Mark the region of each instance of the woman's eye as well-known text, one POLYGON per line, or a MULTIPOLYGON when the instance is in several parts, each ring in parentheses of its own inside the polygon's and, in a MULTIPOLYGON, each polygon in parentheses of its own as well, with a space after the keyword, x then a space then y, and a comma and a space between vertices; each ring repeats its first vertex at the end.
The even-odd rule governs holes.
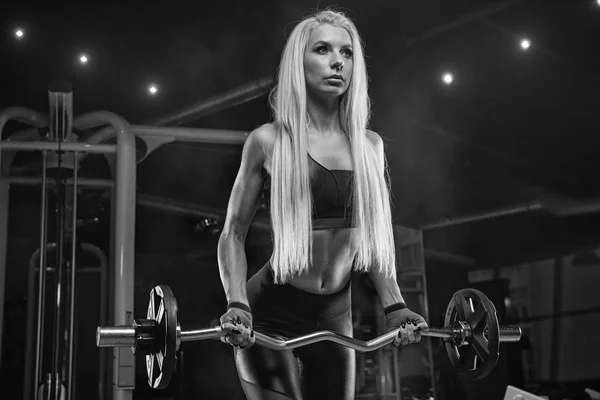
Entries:
POLYGON ((352 57, 353 54, 351 50, 345 50, 344 52, 343 50, 343 55, 347 57, 352 57))
POLYGON ((327 50, 327 48, 323 46, 322 46, 318 48, 317 47, 317 52, 320 53, 325 53, 327 50))

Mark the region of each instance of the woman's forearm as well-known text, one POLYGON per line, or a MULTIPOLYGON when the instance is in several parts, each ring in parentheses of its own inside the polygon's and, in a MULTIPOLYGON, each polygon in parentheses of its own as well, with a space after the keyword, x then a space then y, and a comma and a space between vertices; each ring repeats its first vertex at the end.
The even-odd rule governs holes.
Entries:
POLYGON ((247 259, 245 249, 244 241, 235 237, 235 235, 223 233, 220 237, 217 248, 217 255, 220 275, 222 283, 228 302, 238 301, 248 305, 246 279, 247 281, 247 259))
POLYGON ((382 307, 386 307, 390 305, 404 301, 401 291, 395 277, 388 278, 384 274, 379 272, 376 268, 371 268, 368 274, 378 294, 382 307))

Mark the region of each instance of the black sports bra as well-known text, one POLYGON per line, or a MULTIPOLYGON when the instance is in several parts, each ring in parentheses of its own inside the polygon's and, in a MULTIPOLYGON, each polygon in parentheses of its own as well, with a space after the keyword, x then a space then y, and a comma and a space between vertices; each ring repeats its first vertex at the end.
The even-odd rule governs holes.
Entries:
MULTIPOLYGON (((312 158, 309 153, 309 158, 315 165, 315 172, 312 176, 311 184, 311 188, 313 203, 312 225, 314 230, 334 228, 352 227, 352 194, 353 170, 329 170, 312 158)), ((265 177, 263 188, 263 195, 268 206, 270 205, 270 176, 264 171, 265 177)))

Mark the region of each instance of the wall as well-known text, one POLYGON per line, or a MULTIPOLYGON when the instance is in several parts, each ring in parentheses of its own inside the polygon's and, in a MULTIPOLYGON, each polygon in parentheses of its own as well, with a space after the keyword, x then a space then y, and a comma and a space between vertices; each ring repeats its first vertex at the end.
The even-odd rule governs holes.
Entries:
POLYGON ((485 281, 497 278, 508 278, 510 282, 510 301, 509 314, 519 323, 524 333, 524 340, 530 342, 531 349, 524 358, 526 369, 526 380, 530 382, 548 381, 565 383, 597 380, 600 376, 600 343, 597 339, 597 333, 600 325, 600 249, 580 252, 574 264, 575 253, 554 259, 504 267, 498 270, 486 270, 470 271, 469 282, 485 281))

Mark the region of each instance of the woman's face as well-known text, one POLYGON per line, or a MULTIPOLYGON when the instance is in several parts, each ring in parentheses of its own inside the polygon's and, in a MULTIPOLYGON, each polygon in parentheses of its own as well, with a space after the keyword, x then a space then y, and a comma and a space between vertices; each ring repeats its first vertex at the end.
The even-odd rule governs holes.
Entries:
POLYGON ((304 56, 304 70, 307 90, 316 94, 338 96, 342 95, 347 89, 352 76, 353 64, 353 54, 351 37, 345 29, 324 24, 314 29, 310 34, 304 56))

